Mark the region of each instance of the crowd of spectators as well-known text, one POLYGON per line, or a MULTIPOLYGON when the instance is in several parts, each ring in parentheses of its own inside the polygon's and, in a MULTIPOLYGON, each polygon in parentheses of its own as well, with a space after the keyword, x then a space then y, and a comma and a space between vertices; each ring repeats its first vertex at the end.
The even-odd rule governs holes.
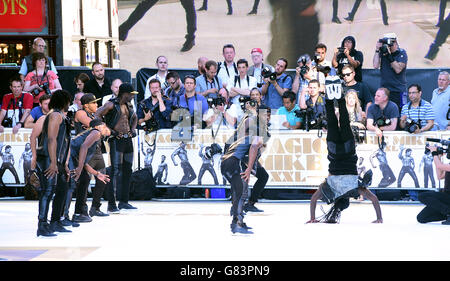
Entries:
MULTIPOLYGON (((450 75, 445 70, 439 73, 437 82, 438 86, 433 92, 431 102, 423 100, 421 85, 413 83, 407 85, 406 72, 408 58, 406 50, 400 47, 397 36, 390 32, 375 44, 372 66, 380 71, 380 87, 373 94, 363 79, 362 70, 365 55, 356 49, 356 38, 346 35, 339 47, 334 49, 331 60, 327 60, 327 46, 321 43, 316 46, 315 54, 301 54, 296 62, 295 75, 291 76, 286 71, 290 63, 284 58, 279 58, 274 67, 263 62, 263 50, 255 48, 250 51, 251 61, 235 58, 235 46, 228 44, 222 47, 223 61, 218 62, 204 57, 198 59, 198 76, 187 75, 181 79, 179 72, 169 70, 168 58, 162 54, 156 58, 157 73, 147 79, 142 101, 132 100, 141 128, 147 128, 149 120, 157 123, 152 129, 174 128, 178 120, 174 113, 178 108, 185 108, 191 116, 201 116, 202 128, 225 129, 235 129, 244 114, 243 102, 251 100, 269 107, 274 115, 286 116, 275 120, 282 120, 275 128, 290 129, 326 129, 326 116, 324 102, 325 80, 329 77, 340 76, 352 127, 373 131, 378 135, 387 130, 404 130, 415 134, 431 130, 447 130, 449 125, 448 116, 450 93, 450 75)), ((22 128, 32 128, 35 121, 41 116, 48 113, 48 102, 53 92, 62 88, 52 59, 44 54, 45 42, 42 38, 35 38, 33 46, 33 52, 24 58, 19 73, 9 81, 11 92, 3 95, 0 116, 0 133, 8 126, 16 133, 22 128)), ((73 95, 73 103, 70 108, 73 115, 82 108, 81 98, 87 93, 93 94, 99 107, 116 96, 122 82, 119 78, 112 81, 106 76, 103 65, 97 62, 92 65, 91 78, 84 72, 73 78, 77 90, 73 95)))

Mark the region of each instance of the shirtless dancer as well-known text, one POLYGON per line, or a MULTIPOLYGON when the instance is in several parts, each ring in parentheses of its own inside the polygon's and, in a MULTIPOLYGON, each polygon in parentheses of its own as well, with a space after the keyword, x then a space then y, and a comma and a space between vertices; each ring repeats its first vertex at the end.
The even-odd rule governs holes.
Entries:
POLYGON ((108 141, 109 145, 111 166, 111 188, 108 192, 108 213, 118 213, 120 209, 135 209, 137 208, 128 203, 130 188, 130 180, 132 172, 133 156, 133 147, 132 138, 136 136, 137 117, 130 102, 138 92, 134 90, 132 86, 128 83, 120 84, 118 96, 110 100, 97 110, 95 116, 100 119, 104 118, 106 125, 111 129, 111 136, 108 141), (116 200, 116 196, 119 203, 117 209, 116 200))

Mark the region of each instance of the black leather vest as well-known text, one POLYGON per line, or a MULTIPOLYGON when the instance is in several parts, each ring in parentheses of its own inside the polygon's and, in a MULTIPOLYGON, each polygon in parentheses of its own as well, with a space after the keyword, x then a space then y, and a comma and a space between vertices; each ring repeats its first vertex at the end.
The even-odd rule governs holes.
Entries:
MULTIPOLYGON (((70 146, 71 134, 71 127, 68 119, 63 116, 63 120, 60 124, 58 133, 56 141, 57 143, 56 152, 57 164, 65 164, 66 162, 70 146)), ((42 132, 39 141, 37 152, 38 157, 49 158, 48 145, 48 130, 49 116, 48 114, 44 122, 42 132)), ((61 111, 53 111, 57 112, 62 115, 61 111)))
MULTIPOLYGON (((104 117, 106 125, 111 129, 113 130, 121 116, 121 110, 119 100, 119 98, 117 97, 110 100, 114 105, 113 110, 110 110, 104 117)), ((131 103, 127 103, 127 106, 129 114, 128 118, 130 127, 131 129, 132 125, 134 118, 137 118, 134 111, 133 107, 131 103)))

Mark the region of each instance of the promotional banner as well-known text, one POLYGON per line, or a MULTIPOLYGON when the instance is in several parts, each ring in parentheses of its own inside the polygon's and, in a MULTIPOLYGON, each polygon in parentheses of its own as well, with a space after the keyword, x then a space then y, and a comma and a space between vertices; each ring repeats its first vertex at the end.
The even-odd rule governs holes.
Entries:
POLYGON ((23 0, 4 0, 0 2, 0 32, 42 32, 46 25, 46 0, 35 0, 31 1, 23 0))
MULTIPOLYGON (((220 130, 214 140, 210 129, 195 130, 191 142, 172 141, 172 130, 164 129, 148 134, 141 130, 134 140, 134 159, 133 170, 150 168, 158 185, 223 185, 224 181, 220 169, 221 152, 213 155, 207 158, 211 144, 217 143, 223 151, 224 145, 233 134, 234 130, 220 130)), ((444 183, 436 178, 436 171, 430 154, 426 151, 425 146, 439 143, 427 141, 427 138, 449 140, 450 133, 445 131, 424 133, 416 135, 401 131, 384 132, 384 145, 380 144, 377 136, 367 131, 366 142, 357 145, 358 171, 360 176, 370 169, 374 172, 371 187, 382 188, 388 187, 415 188, 442 188, 444 183)), ((319 138, 317 129, 308 132, 299 130, 273 130, 259 161, 265 168, 269 175, 268 188, 287 188, 316 187, 328 176, 328 166, 326 136, 325 131, 319 138)), ((12 129, 6 128, 4 133, 0 134, 0 177, 5 184, 24 184, 24 174, 28 174, 31 158, 29 142, 31 130, 22 128, 17 134, 12 134, 12 129)), ((104 154, 106 166, 110 164, 108 154, 104 154)), ((252 177, 250 182, 251 186, 256 179, 252 177)), ((442 159, 448 163, 445 154, 442 159)))

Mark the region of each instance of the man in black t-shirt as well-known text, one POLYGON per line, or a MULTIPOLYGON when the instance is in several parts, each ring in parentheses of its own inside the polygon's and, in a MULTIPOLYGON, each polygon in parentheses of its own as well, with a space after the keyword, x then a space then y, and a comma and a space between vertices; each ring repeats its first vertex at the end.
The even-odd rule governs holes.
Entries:
POLYGON ((353 36, 348 36, 343 39, 340 48, 335 48, 333 57, 332 62, 332 66, 337 69, 337 74, 341 75, 344 66, 348 64, 354 68, 355 74, 355 80, 360 83, 362 80, 363 53, 355 49, 356 42, 353 36))
POLYGON ((97 101, 98 107, 102 107, 102 97, 113 94, 111 88, 111 82, 105 75, 105 70, 102 64, 96 61, 92 66, 92 74, 95 78, 90 80, 84 85, 84 93, 91 93, 95 95, 99 100, 97 101))
POLYGON ((368 107, 373 103, 373 98, 367 85, 363 82, 357 82, 355 79, 355 70, 352 65, 346 64, 342 69, 341 73, 345 84, 343 88, 344 89, 344 93, 351 89, 355 90, 361 103, 361 107, 364 112, 367 112, 368 107))

